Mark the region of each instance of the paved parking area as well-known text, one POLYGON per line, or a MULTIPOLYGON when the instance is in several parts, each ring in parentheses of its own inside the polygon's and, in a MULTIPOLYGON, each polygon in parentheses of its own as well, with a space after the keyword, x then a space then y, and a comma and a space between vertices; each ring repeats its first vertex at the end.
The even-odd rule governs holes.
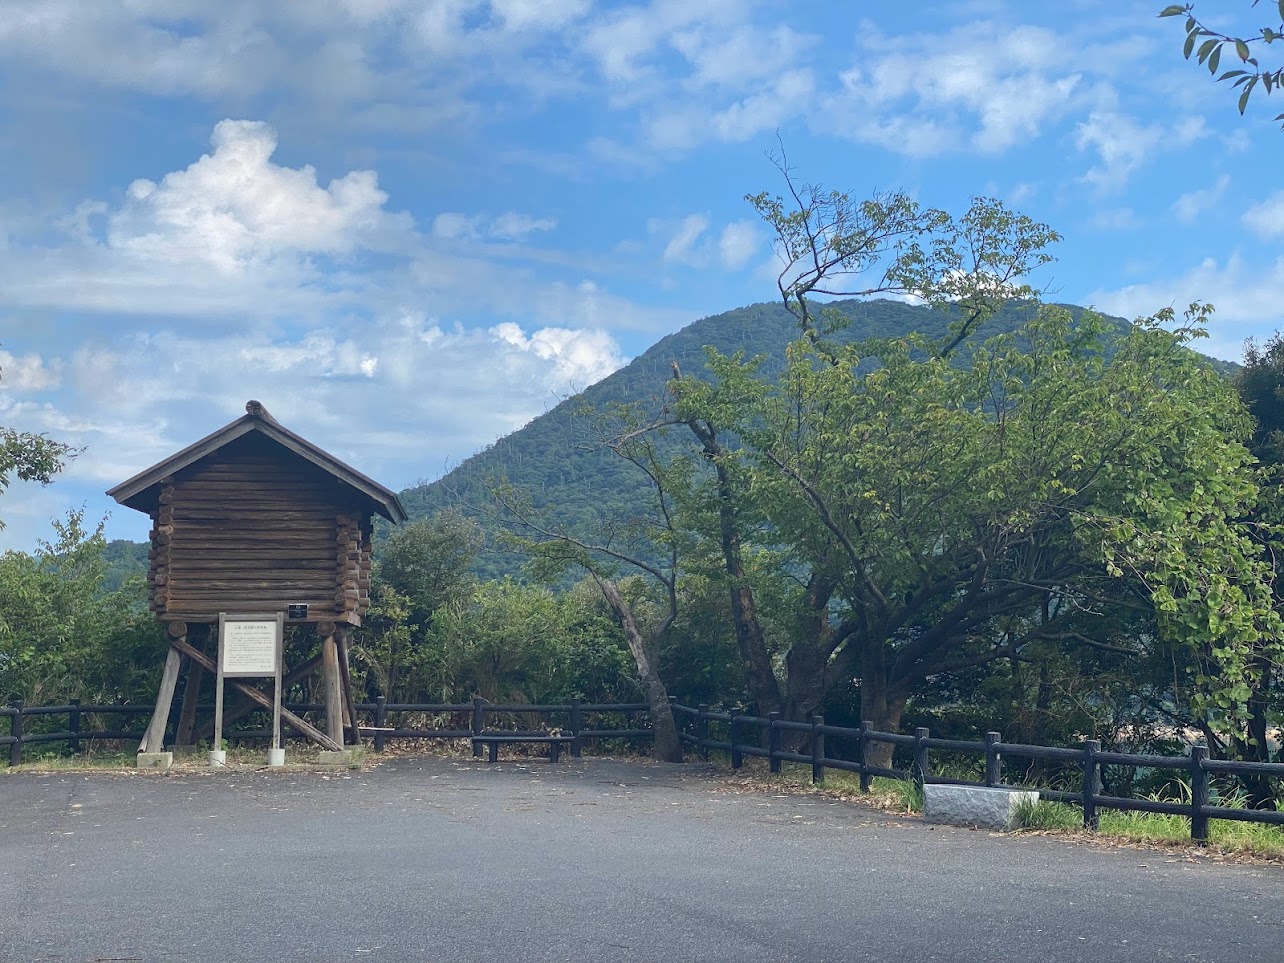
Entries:
POLYGON ((399 758, 362 772, 260 771, 220 773, 0 775, 0 961, 182 961, 186 963, 383 960, 465 963, 656 963, 660 961, 1057 961, 1271 961, 1284 960, 1284 867, 1222 863, 1170 853, 1079 845, 1056 839, 937 827, 814 796, 732 792, 706 768, 590 759, 488 765, 470 760, 399 758))

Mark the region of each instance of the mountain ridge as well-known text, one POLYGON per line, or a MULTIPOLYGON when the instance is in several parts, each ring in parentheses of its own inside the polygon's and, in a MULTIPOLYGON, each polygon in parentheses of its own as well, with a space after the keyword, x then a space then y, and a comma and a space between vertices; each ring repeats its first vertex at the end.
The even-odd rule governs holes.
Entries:
MULTIPOLYGON (((769 378, 783 367, 784 347, 798 336, 797 321, 779 301, 753 304, 700 319, 664 337, 615 372, 562 402, 471 456, 433 482, 408 488, 399 495, 411 518, 421 518, 451 506, 477 516, 492 479, 505 478, 527 490, 534 508, 555 514, 559 523, 581 531, 591 530, 594 520, 619 514, 644 495, 645 483, 634 468, 608 452, 594 451, 579 415, 585 408, 600 409, 613 402, 649 402, 659 411, 675 362, 688 375, 706 371, 706 347, 728 354, 743 350, 746 357, 764 356, 761 372, 769 378)), ((952 312, 883 299, 835 301, 825 305, 842 313, 851 322, 833 340, 900 337, 913 332, 939 337, 946 331, 952 312)), ((1035 306, 1027 301, 1005 305, 980 333, 983 337, 1013 330, 1029 319, 1035 306)), ((515 574, 521 562, 488 544, 478 561, 479 575, 515 574)), ((1131 322, 1106 315, 1107 321, 1123 330, 1131 322)), ((1074 305, 1060 305, 1077 315, 1088 309, 1074 305)))

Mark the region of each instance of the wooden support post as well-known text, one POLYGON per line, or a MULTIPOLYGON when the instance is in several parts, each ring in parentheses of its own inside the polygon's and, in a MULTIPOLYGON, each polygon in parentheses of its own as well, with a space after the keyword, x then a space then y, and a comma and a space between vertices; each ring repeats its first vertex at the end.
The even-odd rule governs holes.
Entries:
POLYGON ((69 744, 70 750, 74 753, 79 753, 81 749, 80 732, 81 734, 82 717, 80 708, 81 700, 73 697, 69 702, 71 709, 69 716, 69 729, 72 734, 69 744))
POLYGON ((198 664, 187 657, 187 671, 175 742, 177 748, 187 748, 193 745, 193 736, 200 691, 203 683, 204 669, 198 664))
POLYGON ((156 706, 138 752, 157 753, 163 750, 164 734, 180 669, 182 653, 176 645, 180 642, 186 644, 187 625, 181 622, 171 622, 168 626, 168 632, 171 640, 162 677, 156 706))
POLYGON ((348 641, 348 629, 340 627, 336 636, 338 660, 343 701, 344 725, 350 729, 352 744, 358 746, 362 744, 357 720, 354 696, 352 690, 348 641))
POLYGON ((376 728, 374 739, 374 745, 375 751, 380 753, 384 751, 386 736, 384 730, 387 724, 386 697, 381 694, 376 697, 375 719, 374 724, 376 728))
POLYGON ((1083 822, 1084 828, 1091 831, 1097 830, 1099 826, 1096 798, 1101 794, 1101 767, 1096 757, 1100 750, 1100 742, 1096 740, 1085 740, 1084 746, 1082 806, 1084 811, 1083 822))
POLYGON ((1198 744, 1191 747, 1191 776, 1192 798, 1191 833, 1192 840, 1202 845, 1207 843, 1209 838, 1209 818, 1204 810, 1209 804, 1209 775, 1203 765, 1210 755, 1206 745, 1198 744))
POLYGON ((569 721, 572 738, 570 746, 572 757, 579 759, 582 755, 582 748, 583 742, 580 734, 583 727, 583 712, 580 699, 572 699, 570 705, 569 721))
POLYGON ((930 774, 929 751, 924 741, 930 737, 930 729, 922 727, 915 729, 914 757, 912 774, 914 782, 921 791, 926 783, 927 779, 930 774))
MULTIPOLYGON (((474 738, 473 745, 473 756, 480 759, 482 752, 481 744, 475 740, 484 731, 485 701, 481 697, 475 696, 473 700, 473 707, 471 723, 471 733, 474 738)), ((494 750, 492 743, 492 756, 494 750)), ((494 762, 494 757, 489 760, 494 762)))
POLYGON ((20 700, 12 703, 12 707, 15 711, 14 715, 10 717, 10 733, 15 741, 10 744, 9 761, 9 767, 20 766, 22 759, 24 732, 23 717, 22 713, 23 704, 20 700))
POLYGON ((812 715, 811 753, 812 757, 812 763, 811 780, 814 785, 824 781, 825 735, 822 730, 824 720, 822 715, 812 715))
POLYGON ((1002 758, 997 748, 1002 742, 1001 733, 992 731, 986 733, 985 740, 986 746, 985 783, 986 787, 996 787, 1002 785, 1002 758))
POLYGON ((871 774, 868 770, 869 749, 873 727, 872 722, 863 719, 860 726, 860 735, 858 743, 858 750, 860 770, 859 774, 860 788, 862 792, 866 793, 870 792, 871 784, 871 774))
POLYGON ((335 623, 330 622, 318 622, 317 630, 323 637, 322 648, 323 689, 326 719, 326 731, 329 738, 342 746, 343 740, 342 697, 336 629, 335 623))
POLYGON ((768 713, 768 725, 767 734, 769 769, 772 774, 779 774, 781 770, 781 760, 778 754, 781 750, 781 731, 776 725, 781 719, 781 713, 777 711, 768 713))

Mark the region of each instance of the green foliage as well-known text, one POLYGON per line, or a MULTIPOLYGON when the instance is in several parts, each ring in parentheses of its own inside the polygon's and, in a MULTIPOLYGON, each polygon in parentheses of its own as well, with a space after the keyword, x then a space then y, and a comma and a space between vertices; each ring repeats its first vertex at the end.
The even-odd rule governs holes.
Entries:
POLYGON ((476 524, 455 511, 448 510, 412 522, 396 530, 383 544, 379 560, 379 577, 408 602, 416 620, 427 624, 437 610, 468 594, 474 588, 474 579, 470 570, 480 544, 480 532, 476 524))
POLYGON ((392 702, 462 702, 477 696, 499 702, 561 703, 575 697, 593 701, 634 701, 637 697, 629 653, 594 588, 586 584, 561 592, 504 579, 484 582, 468 581, 467 587, 431 611, 429 620, 419 620, 409 598, 385 582, 375 582, 371 608, 353 638, 354 679, 371 694, 383 694, 392 702))
POLYGON ((12 551, 0 555, 0 698, 0 702, 20 699, 29 704, 58 703, 77 696, 85 701, 135 701, 152 697, 166 649, 161 629, 147 610, 144 583, 137 578, 112 591, 106 587, 105 544, 101 524, 92 533, 84 527, 83 512, 72 511, 64 522, 54 522, 56 541, 42 543, 33 555, 12 551))
MULTIPOLYGON (((1244 113, 1252 93, 1259 83, 1268 95, 1284 81, 1284 67, 1263 67, 1251 49, 1254 45, 1269 45, 1284 39, 1284 0, 1267 1, 1263 7, 1274 7, 1279 17, 1275 24, 1258 27, 1253 32, 1237 31, 1238 35, 1224 33, 1211 29, 1195 16, 1195 3, 1168 5, 1157 15, 1161 18, 1185 17, 1183 55, 1188 61, 1193 56, 1219 81, 1233 80, 1232 87, 1240 90, 1237 105, 1240 115, 1244 113), (1224 51, 1228 48, 1241 66, 1218 73, 1224 51)), ((1251 7, 1257 7, 1262 0, 1252 0, 1251 7)), ((1274 119, 1284 121, 1284 113, 1274 119)))
MULTIPOLYGON (((69 445, 55 441, 42 434, 23 432, 0 425, 0 494, 4 493, 14 477, 24 481, 34 481, 47 485, 57 473, 61 471, 68 459, 75 457, 78 451, 69 445)), ((0 518, 0 530, 5 526, 0 518)))
MULTIPOLYGON (((0 426, 0 495, 7 489, 14 477, 24 481, 34 481, 47 485, 63 467, 66 461, 77 453, 70 445, 54 441, 43 435, 24 432, 0 426)), ((5 526, 0 518, 0 529, 5 526)))
POLYGON ((831 567, 852 641, 866 652, 861 692, 902 701, 929 677, 998 658, 1019 656, 1027 645, 1084 632, 1079 615, 1099 609, 1114 580, 1127 577, 1143 590, 1159 615, 1159 632, 1198 652, 1197 685, 1207 709, 1229 716, 1244 706, 1252 655, 1274 632, 1267 568, 1238 522, 1258 493, 1244 445, 1251 426, 1230 384, 1183 346, 1186 339, 1149 322, 1115 336, 1103 318, 1053 308, 1042 311, 1016 334, 1002 334, 972 348, 966 365, 951 365, 939 357, 939 343, 918 334, 861 344, 820 346, 805 338, 790 346, 786 370, 774 386, 764 385, 753 363, 714 354, 715 387, 694 387, 678 405, 731 425, 745 443, 739 459, 778 545, 788 547, 798 567, 831 567), (884 650, 870 669, 870 650, 884 650))

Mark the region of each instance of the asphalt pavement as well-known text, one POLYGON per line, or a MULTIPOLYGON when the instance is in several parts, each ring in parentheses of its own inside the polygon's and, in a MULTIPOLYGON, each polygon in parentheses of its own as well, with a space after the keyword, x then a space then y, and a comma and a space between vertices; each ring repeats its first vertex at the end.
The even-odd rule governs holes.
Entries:
POLYGON ((1171 852, 1085 845, 1054 838, 940 827, 817 796, 735 792, 710 768, 589 759, 526 763, 400 757, 364 771, 0 774, 0 961, 176 961, 202 963, 404 960, 452 963, 612 963, 816 961, 1020 961, 1028 963, 1207 961, 1279 963, 1284 960, 1284 867, 1225 862, 1171 852))

